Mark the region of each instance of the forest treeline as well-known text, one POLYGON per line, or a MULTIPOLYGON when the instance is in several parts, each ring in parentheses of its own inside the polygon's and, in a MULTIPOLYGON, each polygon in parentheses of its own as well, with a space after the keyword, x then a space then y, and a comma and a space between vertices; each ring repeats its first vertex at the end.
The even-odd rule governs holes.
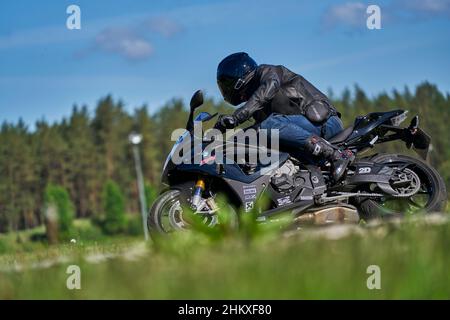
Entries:
MULTIPOLYGON (((95 217, 102 214, 102 192, 107 181, 114 181, 119 187, 124 196, 126 212, 138 212, 137 190, 134 164, 128 137, 130 132, 135 131, 143 134, 143 140, 140 146, 144 175, 148 186, 156 190, 159 186, 160 169, 173 143, 170 138, 173 130, 184 127, 188 114, 187 107, 181 99, 172 100, 151 114, 147 106, 138 107, 132 112, 127 112, 122 101, 107 96, 99 100, 94 110, 84 106, 74 106, 71 115, 54 124, 43 120, 37 121, 32 131, 21 119, 15 123, 3 122, 0 132, 0 232, 34 227, 43 223, 45 190, 48 185, 56 185, 64 188, 69 194, 75 209, 76 217, 95 217)), ((343 120, 346 126, 351 124, 356 116, 375 111, 383 111, 397 108, 410 110, 409 116, 417 114, 421 116, 421 125, 432 137, 433 148, 430 157, 430 161, 444 177, 448 186, 450 181, 450 141, 449 137, 450 115, 450 95, 439 91, 435 85, 426 82, 419 85, 413 90, 406 88, 370 97, 356 85, 352 90, 347 89, 338 96, 328 92, 334 104, 342 114, 343 120)), ((227 104, 209 99, 199 111, 226 113, 232 110, 227 104)), ((384 151, 399 152, 405 150, 404 144, 395 143, 385 147, 384 151)))

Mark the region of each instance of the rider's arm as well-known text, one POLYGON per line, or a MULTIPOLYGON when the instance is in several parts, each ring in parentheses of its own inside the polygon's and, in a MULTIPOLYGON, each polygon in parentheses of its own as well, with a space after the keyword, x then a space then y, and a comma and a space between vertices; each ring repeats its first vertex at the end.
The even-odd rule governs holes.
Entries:
POLYGON ((265 104, 271 100, 275 96, 280 86, 280 77, 276 71, 273 67, 263 67, 261 72, 260 85, 244 105, 236 110, 233 114, 233 116, 238 124, 242 123, 249 119, 255 112, 263 108, 265 104))

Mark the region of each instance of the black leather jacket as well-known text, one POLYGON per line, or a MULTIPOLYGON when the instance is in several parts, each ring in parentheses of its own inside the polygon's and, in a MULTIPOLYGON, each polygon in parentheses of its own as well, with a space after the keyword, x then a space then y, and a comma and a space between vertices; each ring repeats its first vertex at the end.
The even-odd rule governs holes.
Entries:
POLYGON ((270 114, 275 113, 290 115, 297 114, 305 114, 310 106, 320 104, 324 105, 330 113, 327 118, 331 115, 339 115, 336 110, 327 97, 304 78, 283 66, 263 65, 258 66, 255 75, 250 84, 255 90, 244 105, 236 110, 233 115, 239 124, 253 117, 257 124, 267 118, 270 114))

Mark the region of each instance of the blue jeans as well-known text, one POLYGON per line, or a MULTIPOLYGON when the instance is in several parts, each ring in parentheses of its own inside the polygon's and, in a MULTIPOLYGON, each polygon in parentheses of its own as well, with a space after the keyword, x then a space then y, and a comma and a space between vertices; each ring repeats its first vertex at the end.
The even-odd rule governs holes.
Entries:
POLYGON ((272 129, 278 129, 279 131, 280 146, 288 147, 288 148, 300 151, 299 155, 302 156, 306 142, 310 136, 314 135, 321 136, 327 140, 343 130, 343 124, 339 117, 335 116, 330 117, 324 124, 315 124, 311 122, 303 115, 292 115, 272 114, 260 124, 260 128, 269 130, 272 129))

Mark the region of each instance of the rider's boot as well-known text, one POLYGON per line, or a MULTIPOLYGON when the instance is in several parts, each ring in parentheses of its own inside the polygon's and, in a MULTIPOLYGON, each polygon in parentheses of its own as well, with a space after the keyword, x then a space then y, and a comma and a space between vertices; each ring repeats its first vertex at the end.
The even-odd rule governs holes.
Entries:
POLYGON ((311 154, 320 158, 323 158, 331 162, 331 173, 334 181, 337 182, 341 179, 348 165, 354 158, 354 154, 348 149, 340 150, 332 146, 329 142, 322 138, 318 136, 311 136, 307 141, 306 146, 306 150, 311 153, 311 154))

